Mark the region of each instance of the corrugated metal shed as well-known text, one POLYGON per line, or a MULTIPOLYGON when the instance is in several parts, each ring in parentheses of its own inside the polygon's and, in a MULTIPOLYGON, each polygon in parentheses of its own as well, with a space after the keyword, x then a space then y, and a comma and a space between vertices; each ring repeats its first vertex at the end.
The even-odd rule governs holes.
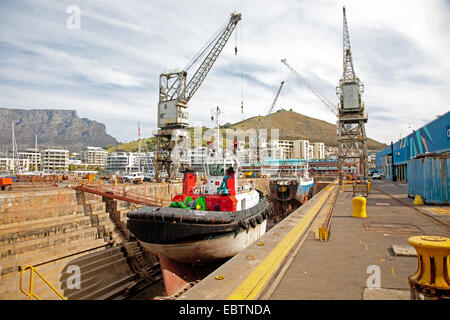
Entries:
POLYGON ((438 155, 426 155, 408 161, 408 194, 411 198, 419 194, 426 203, 441 204, 448 204, 450 196, 450 154, 442 154, 438 155))

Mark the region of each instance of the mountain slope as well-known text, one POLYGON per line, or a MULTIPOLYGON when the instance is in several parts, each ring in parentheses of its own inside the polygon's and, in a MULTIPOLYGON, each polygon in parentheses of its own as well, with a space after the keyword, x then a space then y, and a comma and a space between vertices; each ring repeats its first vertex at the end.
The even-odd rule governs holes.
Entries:
MULTIPOLYGON (((279 129, 279 139, 294 140, 308 140, 311 142, 323 142, 327 146, 337 146, 336 125, 327 122, 302 115, 292 111, 280 110, 268 116, 257 116, 232 124, 227 124, 221 127, 221 132, 224 137, 226 129, 242 129, 240 130, 256 129, 258 125, 258 120, 260 120, 260 129, 268 129, 268 138, 270 138, 270 129, 279 129)), ((138 149, 138 144, 136 140, 135 141, 109 148, 108 149, 110 152, 122 150, 120 151, 136 152, 138 149)), ((387 145, 368 138, 368 150, 380 150, 387 145)), ((156 139, 153 137, 144 139, 141 143, 142 148, 146 144, 147 148, 151 151, 155 149, 156 139)), ((191 135, 191 141, 193 141, 193 128, 188 128, 191 135)), ((202 128, 203 132, 209 128, 202 128)), ((207 141, 203 141, 204 146, 207 141)))
POLYGON ((85 118, 79 118, 75 110, 34 109, 28 110, 20 109, 0 108, 0 145, 11 145, 11 123, 14 121, 16 141, 19 147, 24 146, 33 147, 36 133, 39 147, 49 146, 50 145, 63 146, 73 152, 79 151, 86 146, 97 146, 101 147, 118 143, 116 139, 106 133, 106 128, 104 124, 85 118))
MULTIPOLYGON (((322 142, 327 146, 337 146, 336 125, 320 120, 302 115, 293 111, 280 110, 267 116, 256 116, 234 124, 227 126, 228 128, 245 130, 257 127, 259 118, 260 120, 260 128, 268 129, 268 136, 271 129, 279 129, 279 139, 294 140, 308 140, 311 142, 322 142)), ((386 145, 369 138, 368 139, 368 150, 382 150, 386 145)))

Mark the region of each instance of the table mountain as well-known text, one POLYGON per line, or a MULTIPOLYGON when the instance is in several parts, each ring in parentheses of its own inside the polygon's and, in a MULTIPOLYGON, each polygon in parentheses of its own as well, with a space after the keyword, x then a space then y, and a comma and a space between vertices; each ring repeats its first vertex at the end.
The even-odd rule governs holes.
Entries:
POLYGON ((25 146, 34 148, 35 132, 37 132, 38 147, 53 146, 62 146, 68 149, 72 152, 78 152, 86 146, 97 146, 102 147, 108 145, 113 145, 118 143, 115 138, 106 133, 106 128, 104 124, 85 118, 79 118, 75 110, 35 109, 28 110, 22 109, 0 108, 0 146, 11 145, 11 125, 14 121, 16 141, 19 148, 25 146))

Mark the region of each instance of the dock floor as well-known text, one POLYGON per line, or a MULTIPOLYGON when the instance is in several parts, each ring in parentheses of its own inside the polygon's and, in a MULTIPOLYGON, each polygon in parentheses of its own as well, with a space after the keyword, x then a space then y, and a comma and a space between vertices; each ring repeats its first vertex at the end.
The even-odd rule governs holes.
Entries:
POLYGON ((415 251, 407 242, 409 237, 417 235, 434 235, 450 237, 450 232, 430 219, 421 215, 420 211, 425 212, 450 227, 449 207, 426 206, 415 208, 411 207, 412 199, 407 197, 407 184, 376 181, 372 185, 372 189, 367 200, 367 218, 353 218, 352 213, 352 192, 340 192, 337 199, 327 242, 321 242, 314 237, 314 233, 310 232, 281 280, 270 288, 267 298, 273 300, 336 300, 406 300, 410 300, 408 277, 417 270, 417 256, 395 255, 393 248, 397 245, 410 247, 414 255, 415 251), (378 283, 374 280, 379 273, 379 289, 367 287, 378 283))

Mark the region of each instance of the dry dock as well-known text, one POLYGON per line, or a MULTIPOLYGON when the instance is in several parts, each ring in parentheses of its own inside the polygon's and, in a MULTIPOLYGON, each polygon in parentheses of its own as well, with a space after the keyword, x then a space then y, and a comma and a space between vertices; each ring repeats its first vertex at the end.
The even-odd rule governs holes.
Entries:
MULTIPOLYGON (((413 206, 407 195, 407 184, 384 181, 374 181, 367 200, 367 218, 352 218, 352 192, 333 182, 323 182, 324 188, 310 200, 273 227, 262 237, 238 254, 224 263, 191 288, 174 298, 182 300, 224 300, 228 299, 251 300, 332 300, 336 299, 359 300, 410 299, 408 279, 417 269, 416 251, 406 243, 411 236, 426 235, 450 237, 450 207, 427 206, 413 206), (328 226, 328 241, 320 241, 319 229, 328 226)), ((150 257, 126 231, 126 213, 137 207, 120 200, 113 200, 63 187, 56 187, 43 190, 29 190, 0 193, 0 300, 29 299, 20 289, 21 269, 32 264, 66 299, 150 299, 163 295, 159 266, 155 257, 150 257), (71 271, 75 265, 81 272, 80 289, 70 286, 71 271)), ((180 192, 181 184, 148 184, 128 186, 128 190, 149 196, 167 197, 180 192)), ((60 299, 57 295, 37 277, 33 291, 43 299, 60 299)), ((267 192, 267 179, 252 179, 257 188, 267 192)), ((25 272, 22 283, 24 290, 28 288, 29 274, 25 272)), ((117 188, 127 187, 120 184, 117 188)))
POLYGON ((412 207, 412 199, 407 198, 407 185, 382 181, 372 183, 372 188, 367 200, 367 218, 352 218, 352 192, 343 192, 338 184, 323 190, 305 205, 298 209, 245 250, 234 257, 178 299, 216 299, 283 300, 336 299, 363 300, 410 299, 408 277, 417 270, 417 259, 414 248, 408 245, 407 239, 416 235, 450 236, 450 216, 448 207, 425 206, 412 207), (318 227, 324 218, 322 213, 333 192, 338 192, 330 227, 328 241, 318 241, 318 227))
MULTIPOLYGON (((161 277, 156 257, 150 256, 126 231, 127 213, 142 206, 73 189, 74 182, 60 182, 46 185, 30 183, 26 184, 15 184, 13 191, 0 191, 0 300, 17 300, 30 298, 20 290, 30 293, 30 268, 23 269, 31 265, 34 271, 33 294, 42 299, 61 299, 38 275, 37 271, 65 298, 77 300, 124 299, 137 292, 142 299, 141 291, 148 286, 159 285, 161 277), (71 276, 75 276, 79 270, 79 286, 71 282, 71 276)), ((167 201, 182 191, 181 184, 167 184, 147 183, 136 185, 119 184, 114 186, 105 182, 105 186, 145 197, 156 198, 167 201)), ((257 188, 267 192, 267 181, 263 179, 251 179, 257 188)), ((152 293, 142 295, 147 298, 164 294, 151 289, 152 293)))

